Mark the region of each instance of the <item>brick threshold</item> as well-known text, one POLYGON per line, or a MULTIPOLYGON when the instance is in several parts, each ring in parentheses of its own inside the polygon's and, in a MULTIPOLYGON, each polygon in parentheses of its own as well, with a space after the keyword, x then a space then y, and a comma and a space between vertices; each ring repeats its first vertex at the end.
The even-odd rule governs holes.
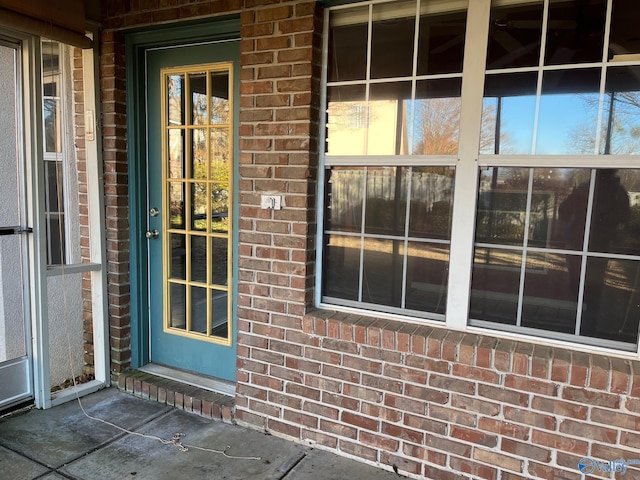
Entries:
POLYGON ((118 386, 120 390, 138 397, 164 404, 211 419, 231 424, 235 424, 235 402, 234 397, 204 389, 137 370, 124 371, 119 375, 118 386))

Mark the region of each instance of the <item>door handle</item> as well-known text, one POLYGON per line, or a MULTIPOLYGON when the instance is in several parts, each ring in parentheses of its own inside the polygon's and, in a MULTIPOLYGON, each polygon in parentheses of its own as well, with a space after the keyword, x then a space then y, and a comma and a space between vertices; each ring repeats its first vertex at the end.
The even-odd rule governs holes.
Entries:
POLYGON ((150 230, 146 231, 145 236, 148 239, 156 239, 159 235, 159 231, 156 229, 152 229, 154 230, 150 230))
POLYGON ((12 226, 10 227, 0 227, 0 236, 9 235, 28 233, 32 233, 33 232, 32 228, 28 227, 12 226))

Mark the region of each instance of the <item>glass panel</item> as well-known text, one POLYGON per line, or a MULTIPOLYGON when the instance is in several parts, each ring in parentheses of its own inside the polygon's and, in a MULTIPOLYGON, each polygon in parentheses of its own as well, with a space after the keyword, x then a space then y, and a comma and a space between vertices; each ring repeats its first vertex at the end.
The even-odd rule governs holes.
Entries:
POLYGON ((194 129, 189 132, 189 134, 192 138, 191 165, 190 164, 191 174, 190 178, 199 179, 207 179, 207 130, 201 129, 194 129))
POLYGON ((64 229, 64 214, 48 214, 46 225, 47 241, 47 257, 49 265, 60 265, 65 263, 66 241, 64 229))
POLYGON ((470 316, 475 319, 515 325, 517 317, 518 297, 522 259, 521 251, 489 248, 475 248, 470 307, 470 316))
POLYGON ((588 251, 640 255, 640 170, 598 169, 596 173, 596 177, 591 222, 589 245, 588 251))
POLYGON ((211 335, 220 338, 228 339, 228 293, 214 290, 210 290, 211 298, 212 324, 211 335))
POLYGON ((169 319, 169 326, 173 328, 178 328, 186 331, 186 286, 181 284, 169 283, 169 302, 170 306, 168 310, 172 313, 169 319))
POLYGON ((183 114, 184 99, 183 95, 185 78, 183 74, 177 75, 169 75, 167 78, 168 104, 168 125, 173 126, 184 125, 184 112, 183 114))
POLYGON ((325 219, 325 229, 331 231, 337 231, 360 232, 362 227, 362 215, 365 172, 364 168, 332 167, 328 172, 327 177, 325 219))
MULTIPOLYGON (((25 322, 24 314, 23 281, 21 236, 0 236, 0 333, 0 362, 21 357, 26 355, 26 342, 24 326, 25 322)), ((18 198, 12 196, 13 203, 17 204, 18 198)), ((0 52, 0 64, 3 60, 1 56, 4 52, 0 52)), ((15 178, 10 179, 15 183, 15 178)), ((0 219, 4 220, 1 214, 0 219)))
POLYGON ((192 125, 204 125, 208 123, 207 108, 207 84, 206 86, 207 75, 204 73, 194 73, 188 75, 190 92, 191 112, 192 117, 191 122, 192 125))
POLYGON ((376 78, 403 77, 412 75, 413 65, 413 56, 416 8, 416 1, 407 1, 373 5, 371 43, 371 57, 370 78, 376 78))
POLYGON ((604 103, 603 120, 601 128, 602 136, 600 143, 600 154, 640 155, 640 66, 630 66, 628 67, 614 67, 608 68, 607 72, 604 103))
POLYGON ((546 71, 543 76, 542 93, 538 123, 538 129, 536 149, 537 154, 596 154, 595 145, 598 107, 600 98, 599 91, 601 70, 597 68, 592 69, 568 70, 546 71))
POLYGON ((206 231, 207 213, 207 184, 198 182, 190 184, 191 202, 191 224, 190 228, 193 230, 202 231, 206 231))
POLYGON ((415 242, 408 242, 406 294, 405 307, 414 310, 444 314, 446 307, 449 258, 449 245, 432 245, 415 242))
POLYGON ((452 212, 455 169, 451 167, 412 167, 409 227, 409 237, 416 237, 446 239, 450 239, 451 216, 452 212))
POLYGON ((207 330, 207 289, 205 288, 192 286, 189 288, 191 295, 191 314, 190 331, 200 333, 206 334, 207 330))
POLYGON ((413 111, 411 153, 420 155, 457 154, 458 150, 460 113, 461 78, 450 78, 446 79, 420 81, 416 82, 416 98, 413 111))
POLYGON ((494 0, 491 10, 491 18, 486 67, 490 69, 496 69, 518 67, 534 66, 539 65, 542 28, 543 0, 528 2, 524 4, 508 5, 494 0))
POLYGON ((229 231, 228 213, 229 209, 228 203, 229 201, 229 194, 228 185, 215 183, 210 185, 211 189, 211 231, 218 233, 225 233, 229 231))
POLYGON ((480 149, 481 154, 530 154, 532 149, 536 102, 537 72, 525 72, 485 76, 485 82, 480 149))
POLYGON ((203 283, 207 283, 207 242, 208 238, 204 236, 191 236, 191 244, 190 259, 189 259, 191 267, 191 281, 203 283))
POLYGON ((400 236, 405 234, 408 168, 404 167, 367 167, 365 233, 369 233, 400 236))
POLYGON ((43 101, 44 111, 43 109, 44 122, 45 152, 50 153, 58 153, 62 152, 62 143, 60 123, 60 103, 58 99, 48 98, 44 98, 43 101))
POLYGON ((606 10, 606 0, 571 0, 550 0, 549 4, 548 23, 545 56, 545 65, 552 65, 576 63, 586 63, 602 61, 606 10))
POLYGON ((489 243, 497 243, 509 245, 523 245, 529 172, 528 168, 490 167, 481 171, 476 226, 476 242, 489 243))
POLYGON ((222 286, 228 286, 228 240, 225 238, 214 238, 211 239, 212 255, 211 259, 212 263, 212 280, 211 284, 222 286))
POLYGON ((179 229, 185 229, 185 198, 184 194, 185 184, 181 182, 177 183, 173 182, 169 184, 170 220, 170 228, 179 229))
POLYGON ((228 72, 210 72, 211 97, 210 114, 212 124, 223 124, 229 122, 229 76, 228 72))
POLYGON ((638 324, 640 317, 640 262, 636 260, 619 260, 599 258, 587 258, 583 311, 581 326, 581 335, 598 338, 615 340, 636 344, 638 340, 638 324))
POLYGON ((435 14, 431 11, 429 2, 421 2, 421 14, 419 24, 419 34, 417 68, 417 75, 449 73, 456 73, 462 71, 465 32, 467 19, 466 0, 462 11, 435 14))
POLYGON ((46 212, 64 212, 63 173, 63 167, 62 162, 56 161, 45 161, 46 170, 47 192, 47 199, 46 212))
POLYGON ((366 238, 364 245, 362 302, 400 307, 402 299, 403 265, 404 250, 402 241, 366 238))
POLYGON ((370 86, 370 97, 368 117, 367 148, 366 153, 372 155, 395 155, 407 153, 407 144, 406 146, 408 105, 411 98, 411 82, 399 82, 395 83, 386 83, 374 84, 370 86))
POLYGON ((575 330, 581 257, 577 255, 564 255, 548 253, 527 252, 524 291, 521 326, 573 334, 575 330))
POLYGON ((589 185, 591 171, 587 169, 568 169, 538 168, 534 169, 533 190, 530 211, 528 244, 532 246, 576 250, 581 251, 583 247, 583 241, 589 185))
POLYGON ((325 235, 325 241, 326 243, 323 258, 323 295, 326 296, 352 300, 358 300, 359 283, 360 257, 361 241, 359 237, 354 237, 338 235, 325 235))
POLYGON ((634 12, 637 7, 637 0, 614 0, 611 19, 609 49, 609 60, 621 60, 625 58, 624 55, 632 55, 640 53, 640 46, 637 33, 638 29, 637 18, 629 14, 629 12, 634 12))
POLYGON ((168 169, 169 178, 184 178, 184 169, 185 147, 184 135, 186 131, 182 129, 170 129, 168 132, 168 158, 169 162, 168 169))
POLYGON ((215 181, 228 182, 230 177, 229 150, 228 138, 230 130, 226 129, 214 129, 210 130, 210 179, 215 181))
POLYGON ((331 155, 364 155, 367 141, 369 118, 365 86, 361 85, 349 85, 351 86, 327 87, 327 100, 328 104, 327 115, 327 153, 331 155))
POLYGON ((329 45, 328 76, 328 81, 362 80, 366 79, 366 69, 369 7, 366 6, 337 11, 332 11, 330 15, 329 45))
POLYGON ((169 277, 173 279, 186 280, 186 244, 185 235, 169 233, 170 245, 170 259, 171 257, 169 277))

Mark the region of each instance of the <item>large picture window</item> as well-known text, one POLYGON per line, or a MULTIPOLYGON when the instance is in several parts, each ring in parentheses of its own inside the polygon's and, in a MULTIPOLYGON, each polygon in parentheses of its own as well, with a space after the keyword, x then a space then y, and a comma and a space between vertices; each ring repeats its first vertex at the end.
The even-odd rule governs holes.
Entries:
POLYGON ((324 161, 324 196, 319 304, 402 315, 407 318, 438 320, 456 328, 477 327, 625 350, 637 350, 640 306, 640 47, 631 13, 638 10, 633 0, 477 0, 473 5, 464 1, 419 0, 362 3, 331 8, 327 14, 326 117, 324 161))

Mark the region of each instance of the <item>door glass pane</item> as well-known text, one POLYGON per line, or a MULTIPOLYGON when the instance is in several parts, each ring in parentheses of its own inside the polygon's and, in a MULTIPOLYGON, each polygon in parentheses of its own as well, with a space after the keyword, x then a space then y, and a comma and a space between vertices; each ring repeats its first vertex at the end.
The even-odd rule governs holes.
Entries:
POLYGON ((184 75, 180 75, 171 75, 167 76, 168 106, 168 113, 167 117, 168 121, 168 125, 173 126, 184 125, 184 115, 183 111, 184 101, 184 85, 185 79, 184 75))
POLYGON ((229 192, 228 185, 212 183, 211 186, 211 231, 218 233, 226 233, 229 229, 229 221, 228 217, 229 205, 229 192))
POLYGON ((21 357, 26 355, 26 341, 24 327, 25 320, 24 315, 24 306, 22 272, 21 235, 11 235, 9 236, 0 236, 0 362, 21 357))
POLYGON ((210 116, 212 124, 221 124, 228 123, 229 119, 229 76, 228 72, 212 72, 210 75, 211 95, 210 106, 210 116))
POLYGON ((170 229, 185 229, 185 201, 184 194, 185 184, 181 182, 173 182, 169 184, 170 229))
POLYGON ((194 129, 188 133, 192 137, 190 171, 190 178, 199 179, 206 179, 207 175, 207 169, 206 165, 207 159, 207 139, 206 130, 202 129, 194 129))
POLYGON ((230 170, 229 161, 229 142, 228 144, 229 130, 226 128, 217 128, 210 131, 210 179, 216 181, 223 181, 228 182, 230 170))
POLYGON ((171 279, 186 280, 186 265, 185 261, 187 252, 186 251, 186 246, 185 235, 171 233, 169 236, 171 248, 170 253, 170 270, 169 275, 171 279))
POLYGON ((203 236, 191 236, 191 249, 190 253, 191 275, 191 280, 195 282, 207 283, 207 237, 203 236))
POLYGON ((228 240, 225 238, 217 238, 215 237, 211 239, 212 247, 212 253, 211 257, 212 267, 212 284, 220 286, 228 286, 228 240))
POLYGON ((169 283, 169 302, 170 308, 169 327, 186 330, 186 288, 184 284, 169 283))
POLYGON ((217 337, 224 338, 228 338, 228 293, 214 290, 211 290, 211 308, 212 314, 211 335, 217 337))
POLYGON ((190 93, 189 98, 191 106, 191 125, 203 125, 208 123, 207 110, 207 75, 204 73, 194 73, 188 75, 190 93))
POLYGON ((185 130, 181 129, 170 129, 168 132, 168 160, 169 164, 168 166, 169 178, 184 178, 184 174, 185 144, 184 140, 185 130))
POLYGON ((191 316, 190 331, 205 334, 207 330, 207 289, 193 286, 190 287, 191 297, 191 316))
POLYGON ((191 196, 191 229, 194 230, 202 231, 206 230, 207 212, 207 183, 197 183, 190 184, 191 196))

